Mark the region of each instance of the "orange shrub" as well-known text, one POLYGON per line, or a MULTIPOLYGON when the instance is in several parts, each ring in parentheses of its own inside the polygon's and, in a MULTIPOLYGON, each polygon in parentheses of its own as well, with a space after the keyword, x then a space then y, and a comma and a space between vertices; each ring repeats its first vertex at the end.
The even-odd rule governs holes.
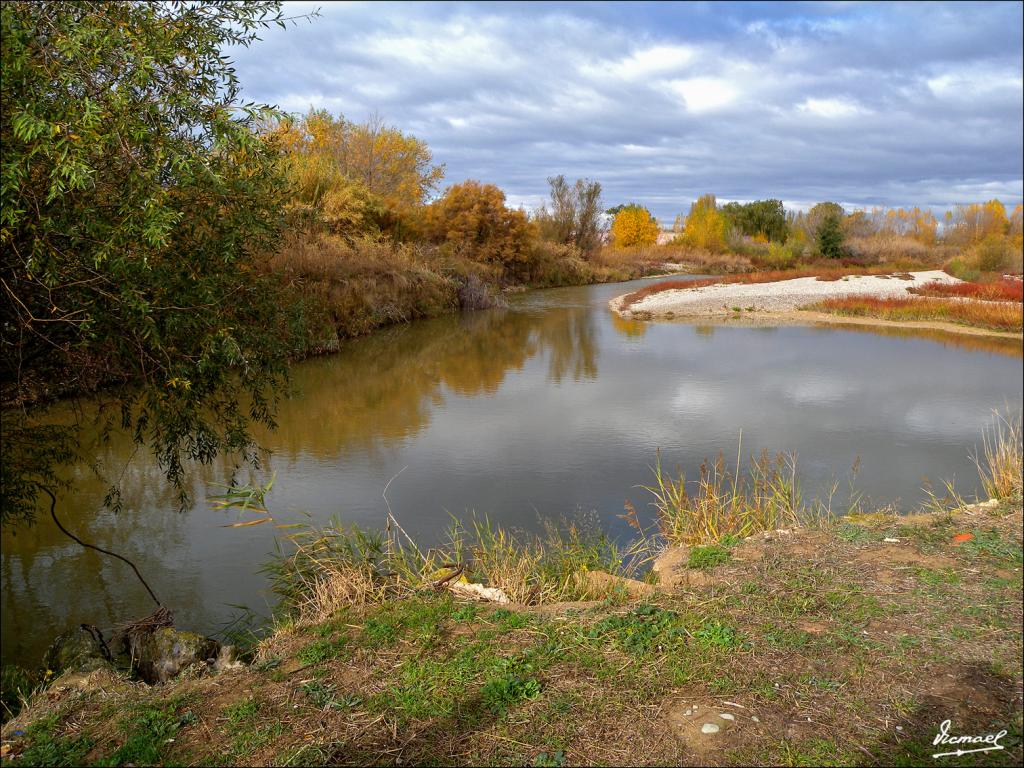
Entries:
POLYGON ((902 321, 927 320, 944 321, 1002 331, 1021 332, 1024 321, 1024 306, 1006 302, 990 302, 950 299, 926 298, 886 299, 867 297, 842 297, 822 301, 803 308, 839 315, 865 317, 902 321))
POLYGON ((991 301, 1018 302, 1024 301, 1024 282, 1018 279, 1004 277, 997 281, 988 283, 973 283, 969 282, 953 284, 935 282, 926 284, 919 288, 908 289, 912 293, 924 296, 970 298, 991 301))
POLYGON ((496 186, 470 180, 450 187, 443 197, 427 206, 424 216, 424 232, 428 239, 440 244, 451 253, 475 261, 500 265, 511 274, 520 275, 528 271, 536 230, 523 211, 506 208, 504 193, 496 186))

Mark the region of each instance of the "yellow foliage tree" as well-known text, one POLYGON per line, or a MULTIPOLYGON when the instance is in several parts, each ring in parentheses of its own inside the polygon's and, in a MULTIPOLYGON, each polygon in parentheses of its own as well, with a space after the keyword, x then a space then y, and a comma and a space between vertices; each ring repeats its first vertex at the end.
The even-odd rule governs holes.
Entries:
POLYGON ((614 245, 621 248, 656 244, 659 232, 658 223, 646 208, 636 205, 630 205, 621 209, 616 215, 611 228, 614 245))
POLYGON ((946 213, 946 220, 949 227, 947 237, 950 241, 962 244, 976 244, 987 238, 1005 236, 1010 228, 1010 222, 1004 205, 996 198, 987 202, 964 205, 958 205, 954 211, 946 213))
POLYGON ((1010 217, 1009 228, 1009 234, 1014 247, 1019 251, 1024 247, 1024 205, 1018 204, 1014 209, 1010 217))
POLYGON ((726 246, 726 220, 724 215, 718 210, 715 195, 706 193, 693 203, 685 223, 685 241, 693 247, 714 251, 723 251, 726 246))
POLYGON ((912 238, 926 245, 933 245, 936 240, 938 223, 936 217, 928 210, 915 207, 911 209, 896 208, 883 211, 876 209, 873 213, 873 218, 876 225, 878 234, 886 234, 912 238))
POLYGON ((284 121, 270 130, 284 152, 289 173, 297 195, 293 207, 310 209, 320 215, 329 228, 336 231, 350 231, 368 228, 371 219, 378 219, 389 210, 396 217, 405 216, 423 204, 444 176, 444 166, 432 164, 432 154, 425 143, 392 127, 386 126, 377 117, 363 124, 357 124, 323 110, 312 110, 302 118, 284 121))

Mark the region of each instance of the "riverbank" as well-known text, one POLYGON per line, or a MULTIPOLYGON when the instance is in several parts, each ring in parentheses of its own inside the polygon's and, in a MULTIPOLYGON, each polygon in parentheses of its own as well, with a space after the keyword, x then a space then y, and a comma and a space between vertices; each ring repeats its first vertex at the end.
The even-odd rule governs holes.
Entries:
POLYGON ((259 646, 253 665, 217 674, 198 671, 161 686, 147 686, 104 671, 56 681, 3 729, 5 764, 225 764, 258 765, 433 763, 559 765, 592 764, 929 764, 942 721, 949 720, 952 735, 1006 732, 998 752, 952 760, 950 764, 1013 765, 1021 760, 1021 504, 1018 498, 914 517, 869 514, 824 526, 774 530, 715 547, 672 548, 658 561, 659 585, 609 580, 604 599, 532 607, 471 601, 429 589, 397 598, 343 606, 328 616, 283 625, 259 646))
POLYGON ((291 315, 292 361, 336 351, 344 340, 362 336, 391 325, 503 305, 507 294, 538 288, 578 286, 627 281, 643 277, 672 275, 698 268, 696 263, 678 261, 689 254, 669 247, 637 249, 603 248, 585 258, 577 249, 539 246, 528 271, 511 277, 499 264, 482 263, 446 252, 426 244, 394 244, 387 241, 359 240, 352 242, 336 237, 306 237, 289 236, 278 250, 262 265, 263 274, 280 288, 282 304, 291 315))
POLYGON ((845 324, 891 326, 1021 339, 1021 303, 1013 300, 992 301, 968 298, 942 298, 920 294, 940 290, 954 291, 974 286, 938 270, 907 273, 828 275, 824 277, 804 276, 786 280, 782 274, 769 274, 763 282, 755 275, 750 276, 751 282, 727 281, 702 281, 691 286, 679 281, 656 284, 640 291, 615 297, 608 303, 611 309, 624 318, 646 320, 679 320, 693 322, 725 322, 761 326, 804 324, 845 324))

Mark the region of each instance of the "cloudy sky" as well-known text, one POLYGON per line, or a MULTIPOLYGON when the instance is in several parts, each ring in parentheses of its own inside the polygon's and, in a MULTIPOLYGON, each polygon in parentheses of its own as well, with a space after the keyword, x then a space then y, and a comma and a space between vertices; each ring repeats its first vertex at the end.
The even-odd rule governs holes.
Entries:
POLYGON ((1020 3, 909 4, 853 3, 707 3, 639 5, 630 3, 325 3, 285 3, 292 16, 320 7, 321 17, 284 30, 268 30, 252 49, 233 52, 247 97, 301 113, 313 105, 361 121, 373 113, 428 142, 437 161, 447 164, 445 184, 472 178, 501 185, 512 204, 533 206, 545 199, 547 176, 588 177, 602 181, 606 205, 638 200, 668 222, 700 193, 713 192, 723 201, 778 197, 796 208, 829 198, 851 206, 929 206, 935 208, 996 197, 1012 205, 1024 197, 1022 7, 1020 3))

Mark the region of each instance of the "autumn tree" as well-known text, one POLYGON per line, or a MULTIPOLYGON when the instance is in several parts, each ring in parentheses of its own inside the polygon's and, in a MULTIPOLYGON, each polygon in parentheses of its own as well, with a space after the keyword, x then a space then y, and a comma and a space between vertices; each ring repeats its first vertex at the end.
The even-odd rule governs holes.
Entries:
POLYGON ((338 232, 355 232, 390 226, 424 204, 443 178, 445 166, 433 164, 432 154, 424 142, 395 128, 386 125, 377 116, 364 123, 355 123, 323 110, 312 110, 301 118, 288 118, 273 128, 272 132, 285 150, 288 170, 296 190, 296 206, 312 210, 329 229, 338 232))
POLYGON ((1020 250, 1022 246, 1022 241, 1024 241, 1024 205, 1018 204, 1014 208, 1009 221, 1009 228, 1008 232, 1015 247, 1020 250))
POLYGON ((542 236, 555 242, 574 245, 584 254, 589 254, 600 246, 603 235, 601 221, 601 186, 599 182, 579 178, 571 187, 563 175, 548 178, 550 190, 549 206, 544 206, 534 215, 542 236))
POLYGON ((654 245, 657 241, 659 233, 658 223, 646 208, 637 204, 631 204, 619 207, 611 227, 611 231, 615 246, 622 248, 636 246, 654 245))
POLYGON ((449 187, 441 198, 427 206, 424 225, 428 238, 441 245, 449 251, 474 261, 498 265, 511 276, 521 277, 528 271, 535 228, 522 210, 508 208, 505 204, 505 195, 497 186, 471 180, 449 187))
POLYGON ((878 228, 874 219, 874 213, 863 210, 855 210, 843 218, 842 226, 847 237, 870 237, 878 232, 878 228))
POLYGON ((946 235, 947 240, 963 245, 976 244, 989 237, 1000 237, 1008 233, 1010 223, 1005 207, 997 198, 987 202, 956 206, 952 212, 947 212, 946 217, 947 230, 946 235))
POLYGON ((687 243, 694 247, 717 252, 723 250, 726 245, 726 233, 727 223, 726 218, 718 208, 715 196, 711 194, 707 194, 698 198, 691 206, 689 214, 685 220, 684 238, 687 243))
POLYGON ((934 245, 937 238, 938 223, 937 219, 931 211, 917 207, 910 209, 897 208, 889 210, 886 214, 886 222, 885 231, 891 232, 898 235, 911 238, 926 245, 934 245))
POLYGON ((2 303, 0 385, 4 403, 0 498, 3 522, 31 518, 37 493, 56 487, 59 466, 76 455, 78 434, 73 427, 28 404, 55 397, 100 391, 99 430, 120 426, 150 451, 185 500, 185 462, 209 462, 222 451, 253 457, 250 423, 272 424, 275 393, 283 379, 288 343, 285 321, 273 287, 255 276, 260 254, 277 239, 283 201, 276 146, 256 131, 270 110, 241 100, 238 79, 223 51, 233 46, 249 46, 265 26, 286 23, 278 3, 75 3, 5 2, 2 6, 2 175, 0 217, 2 303))

